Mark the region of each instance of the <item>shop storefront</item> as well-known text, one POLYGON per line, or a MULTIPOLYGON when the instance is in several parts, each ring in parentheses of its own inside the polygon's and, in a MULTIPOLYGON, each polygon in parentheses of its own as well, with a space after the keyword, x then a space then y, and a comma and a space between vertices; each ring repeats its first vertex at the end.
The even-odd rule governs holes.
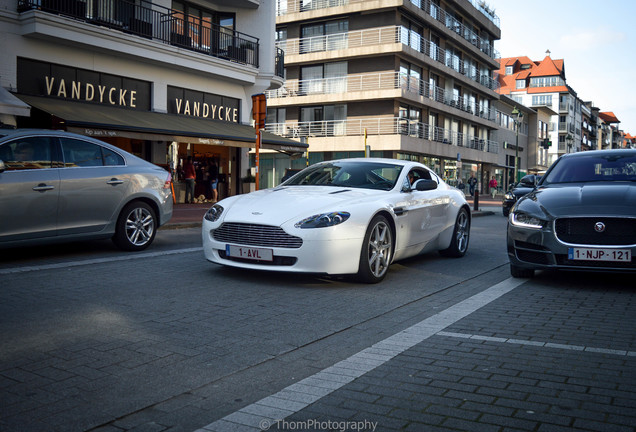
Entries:
MULTIPOLYGON (((183 202, 180 191, 181 167, 188 156, 192 156, 196 166, 200 168, 213 161, 219 167, 219 198, 241 193, 241 174, 248 168, 247 151, 255 146, 255 133, 252 127, 241 123, 243 116, 241 111, 242 101, 238 98, 167 85, 167 113, 152 112, 152 82, 29 59, 17 58, 18 71, 17 90, 14 95, 23 103, 30 106, 30 116, 17 116, 17 126, 62 129, 103 140, 173 172, 177 202, 183 202)), ((263 132, 262 148, 290 154, 301 153, 308 147, 302 143, 263 132)), ((210 197, 209 191, 205 188, 202 173, 195 195, 210 197)))

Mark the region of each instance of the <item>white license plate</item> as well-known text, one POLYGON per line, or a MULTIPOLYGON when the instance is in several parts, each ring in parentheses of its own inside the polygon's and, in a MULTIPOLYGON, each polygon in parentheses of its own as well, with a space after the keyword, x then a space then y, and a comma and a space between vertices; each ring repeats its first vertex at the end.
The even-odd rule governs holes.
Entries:
POLYGON ((257 248, 241 246, 230 245, 226 245, 226 255, 233 257, 238 258, 261 261, 273 261, 273 252, 271 249, 257 248))
POLYGON ((568 258, 571 260, 602 261, 631 262, 631 249, 615 249, 593 248, 568 248, 568 258))

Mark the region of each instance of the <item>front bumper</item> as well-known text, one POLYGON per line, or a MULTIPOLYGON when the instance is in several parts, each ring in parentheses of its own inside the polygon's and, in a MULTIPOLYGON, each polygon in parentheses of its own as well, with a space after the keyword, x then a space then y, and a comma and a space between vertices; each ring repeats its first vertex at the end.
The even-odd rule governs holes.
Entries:
POLYGON ((606 271, 613 272, 636 271, 636 245, 623 246, 609 245, 589 245, 567 244, 559 240, 554 233, 553 226, 539 230, 520 227, 516 227, 508 223, 507 236, 507 249, 510 263, 521 268, 538 270, 547 269, 581 270, 586 271, 606 271), (632 258, 630 262, 572 260, 567 257, 570 247, 582 247, 616 249, 630 249, 632 258))
MULTIPOLYGON (((358 272, 359 263, 364 233, 342 235, 348 230, 333 228, 298 230, 302 232, 302 245, 298 248, 247 245, 234 242, 230 243, 218 241, 214 238, 213 231, 220 224, 210 222, 204 219, 202 226, 202 238, 204 254, 208 261, 222 265, 257 270, 288 272, 317 273, 334 275, 339 274, 354 274, 358 272), (256 247, 270 249, 273 255, 273 261, 259 261, 228 257, 226 253, 226 247, 229 243, 235 246, 256 247)), ((298 235, 299 231, 293 234, 298 235)))

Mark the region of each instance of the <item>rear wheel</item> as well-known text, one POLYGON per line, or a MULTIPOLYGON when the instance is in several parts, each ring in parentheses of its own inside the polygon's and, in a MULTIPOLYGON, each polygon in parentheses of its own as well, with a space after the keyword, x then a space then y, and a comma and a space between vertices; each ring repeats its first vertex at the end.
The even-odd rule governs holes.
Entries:
POLYGON ((156 218, 155 213, 151 206, 141 201, 135 201, 126 205, 120 214, 117 222, 115 235, 113 237, 113 241, 119 248, 129 251, 141 251, 148 247, 152 242, 156 234, 156 218))
POLYGON ((386 275, 391 261, 393 249, 393 240, 391 228, 387 220, 384 216, 379 215, 374 217, 369 225, 364 238, 359 265, 359 270, 357 276, 358 280, 367 283, 377 283, 383 280, 386 275))
POLYGON ((448 248, 440 251, 441 255, 449 257, 463 257, 467 251, 469 242, 470 232, 470 218, 468 212, 465 208, 461 208, 457 216, 451 242, 448 248))
POLYGON ((534 271, 533 269, 529 269, 523 268, 513 264, 510 264, 510 272, 512 277, 515 278, 532 278, 534 275, 534 271))

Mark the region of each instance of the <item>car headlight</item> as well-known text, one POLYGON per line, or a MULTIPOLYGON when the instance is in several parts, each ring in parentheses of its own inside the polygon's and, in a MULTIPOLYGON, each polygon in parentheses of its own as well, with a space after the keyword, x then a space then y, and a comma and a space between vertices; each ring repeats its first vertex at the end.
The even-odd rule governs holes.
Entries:
POLYGON ((518 211, 514 211, 510 213, 509 219, 511 224, 515 226, 534 229, 541 229, 546 225, 546 221, 537 217, 524 212, 518 211))
POLYGON ((296 228, 306 229, 311 228, 318 228, 329 227, 337 225, 346 221, 350 217, 350 213, 346 212, 331 212, 311 216, 300 221, 295 224, 296 228))
POLYGON ((515 200, 515 198, 514 194, 513 194, 509 192, 508 192, 506 193, 505 194, 505 199, 508 200, 515 200))
POLYGON ((217 204, 215 204, 208 210, 204 216, 204 219, 213 222, 217 221, 220 217, 224 209, 221 205, 217 204))

